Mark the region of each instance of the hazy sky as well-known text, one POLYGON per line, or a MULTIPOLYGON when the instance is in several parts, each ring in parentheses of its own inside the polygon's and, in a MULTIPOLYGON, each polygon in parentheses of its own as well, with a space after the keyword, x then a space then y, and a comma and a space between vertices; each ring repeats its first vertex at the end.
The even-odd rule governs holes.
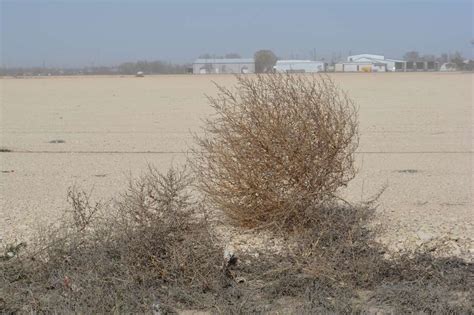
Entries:
POLYGON ((466 56, 472 56, 472 47, 469 42, 473 37, 473 0, 441 0, 423 1, 391 0, 275 1, 227 1, 223 0, 183 1, 114 1, 84 0, 43 1, 1 0, 1 56, 3 66, 60 66, 113 65, 124 61, 149 60, 162 60, 176 62, 189 62, 202 53, 221 54, 236 52, 245 57, 251 57, 256 50, 264 48, 271 49, 279 56, 285 58, 291 57, 308 58, 314 49, 318 58, 351 53, 380 53, 393 58, 401 57, 408 50, 437 54, 458 50, 466 56))

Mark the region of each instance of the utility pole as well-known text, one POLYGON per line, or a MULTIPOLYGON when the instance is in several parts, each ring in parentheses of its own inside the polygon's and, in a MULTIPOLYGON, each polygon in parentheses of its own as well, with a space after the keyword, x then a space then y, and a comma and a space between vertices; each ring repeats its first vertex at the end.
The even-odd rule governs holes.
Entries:
POLYGON ((316 55, 316 50, 314 47, 312 51, 312 56, 311 57, 313 61, 316 61, 317 60, 316 55))

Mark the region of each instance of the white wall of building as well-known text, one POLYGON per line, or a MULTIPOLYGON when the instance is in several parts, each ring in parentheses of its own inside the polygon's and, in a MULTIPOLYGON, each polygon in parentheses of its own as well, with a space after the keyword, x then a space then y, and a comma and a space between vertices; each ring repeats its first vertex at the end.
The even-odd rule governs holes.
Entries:
POLYGON ((337 63, 339 64, 335 64, 334 69, 335 72, 343 72, 343 68, 344 64, 342 63, 337 63))
POLYGON ((386 64, 382 64, 384 63, 380 64, 373 64, 372 67, 372 72, 386 72, 387 70, 386 64))
POLYGON ((278 60, 273 69, 277 72, 299 72, 314 73, 318 72, 325 71, 325 66, 324 62, 319 61, 301 60, 278 60))
POLYGON ((250 58, 246 59, 242 58, 243 59, 197 59, 193 64, 193 73, 196 74, 236 74, 255 73, 255 64, 254 60, 250 58))
MULTIPOLYGON (((386 59, 385 56, 381 55, 367 54, 360 54, 358 55, 352 55, 347 57, 347 61, 350 62, 370 62, 375 64, 376 63, 384 63, 386 66, 386 71, 396 71, 396 66, 394 65, 398 62, 404 63, 406 61, 400 60, 390 59, 386 59)), ((375 67, 380 71, 382 71, 379 67, 375 67)))
POLYGON ((385 60, 382 62, 386 64, 386 67, 387 71, 395 71, 395 61, 387 60, 385 60))
POLYGON ((366 66, 368 65, 351 64, 343 64, 343 71, 346 72, 359 72, 359 66, 366 66))
POLYGON ((345 62, 347 63, 342 63, 336 64, 335 69, 336 72, 386 72, 386 66, 384 63, 364 62, 345 62))

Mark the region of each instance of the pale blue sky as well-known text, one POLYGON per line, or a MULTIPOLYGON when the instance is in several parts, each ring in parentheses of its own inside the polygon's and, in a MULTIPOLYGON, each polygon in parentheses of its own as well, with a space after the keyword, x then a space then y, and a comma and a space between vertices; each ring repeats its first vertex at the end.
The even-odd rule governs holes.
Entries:
POLYGON ((224 54, 228 52, 238 52, 244 57, 251 57, 256 50, 264 48, 271 49, 279 56, 285 58, 292 57, 309 58, 311 50, 315 49, 317 56, 329 58, 333 53, 344 55, 350 53, 380 53, 393 58, 401 57, 406 51, 416 50, 423 54, 428 53, 438 54, 458 50, 468 57, 472 55, 470 41, 473 37, 473 0, 434 0, 430 1, 384 0, 363 0, 303 1, 299 0, 253 1, 219 1, 215 0, 193 1, 176 0, 160 1, 99 1, 83 0, 43 1, 1 0, 1 56, 3 66, 45 66, 60 66, 111 65, 126 61, 147 60, 162 60, 176 62, 190 62, 199 55, 205 53, 224 54))

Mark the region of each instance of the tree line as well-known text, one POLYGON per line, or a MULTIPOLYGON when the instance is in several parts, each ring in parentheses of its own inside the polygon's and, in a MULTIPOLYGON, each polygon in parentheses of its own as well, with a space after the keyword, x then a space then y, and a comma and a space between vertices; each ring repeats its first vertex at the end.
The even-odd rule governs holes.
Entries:
MULTIPOLYGON (((0 67, 0 76, 23 76, 52 75, 133 75, 142 72, 145 74, 183 74, 192 72, 191 64, 178 64, 169 62, 159 61, 148 61, 126 62, 113 67, 99 66, 93 66, 78 68, 38 67, 0 67)), ((465 59, 460 52, 448 53, 444 53, 438 56, 431 54, 422 55, 416 51, 409 51, 402 56, 405 61, 432 61, 440 63, 438 64, 451 63, 457 70, 474 71, 474 61, 465 59)), ((265 73, 272 72, 278 58, 276 54, 272 51, 267 49, 262 49, 254 53, 255 67, 256 73, 265 73)), ((237 58, 241 58, 241 55, 237 53, 228 53, 224 55, 218 55, 206 53, 199 56, 199 58, 208 59, 237 58)))
POLYGON ((79 68, 40 67, 0 67, 0 75, 5 76, 32 76, 65 75, 133 75, 142 72, 148 74, 185 74, 191 66, 187 64, 177 64, 161 61, 138 61, 136 62, 127 62, 114 66, 109 67, 105 66, 91 66, 79 68))
POLYGON ((428 54, 422 55, 417 51, 410 51, 405 53, 403 57, 404 60, 414 62, 438 62, 440 65, 446 63, 450 63, 454 65, 457 70, 461 70, 472 71, 474 67, 474 60, 466 60, 460 52, 456 51, 452 53, 443 53, 438 56, 432 54, 428 54))

